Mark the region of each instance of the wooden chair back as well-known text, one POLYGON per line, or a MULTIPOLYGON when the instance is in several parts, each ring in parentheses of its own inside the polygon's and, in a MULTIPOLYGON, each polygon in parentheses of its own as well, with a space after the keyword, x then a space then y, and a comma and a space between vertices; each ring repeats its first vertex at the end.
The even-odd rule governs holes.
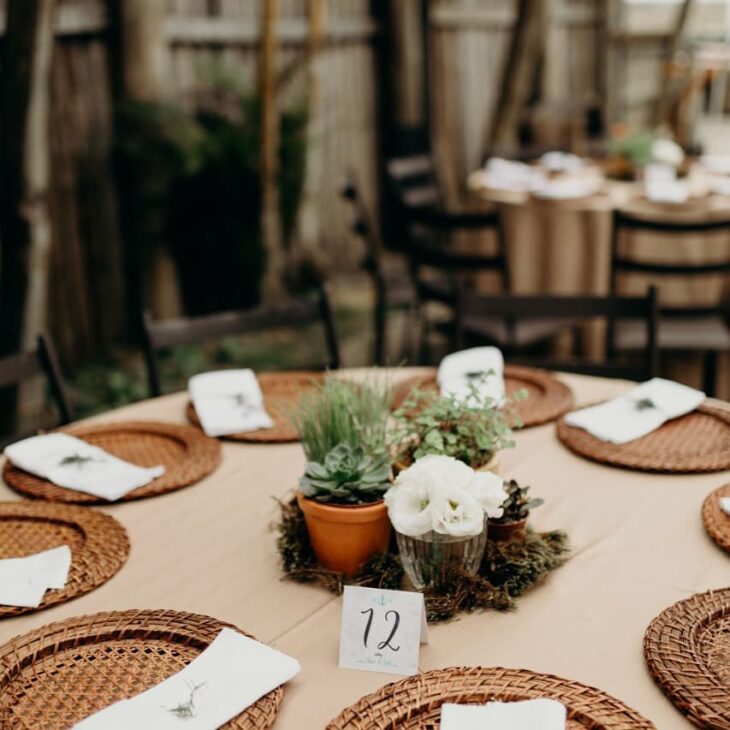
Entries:
MULTIPOLYGON (((648 231, 662 234, 670 243, 672 238, 689 234, 701 234, 724 230, 730 237, 730 218, 719 220, 689 221, 662 221, 649 219, 624 211, 617 210, 614 214, 611 279, 613 292, 617 292, 618 278, 621 273, 636 273, 658 278, 670 276, 691 277, 715 274, 725 274, 730 276, 730 254, 725 258, 714 259, 710 262, 672 262, 648 261, 633 257, 621 250, 620 239, 622 232, 648 231)), ((660 314, 667 316, 701 316, 717 314, 719 306, 707 307, 685 307, 660 305, 660 314)))
POLYGON ((73 412, 64 385, 60 367, 54 346, 50 338, 42 334, 37 337, 36 348, 32 351, 13 354, 0 359, 0 387, 6 387, 20 384, 23 380, 36 375, 41 375, 45 377, 51 397, 58 411, 59 417, 57 425, 65 425, 71 422, 73 418, 73 412))
POLYGON ((315 297, 304 297, 283 302, 279 304, 199 316, 154 321, 148 313, 144 313, 144 351, 151 394, 155 397, 162 394, 161 379, 157 355, 161 349, 183 345, 200 344, 206 341, 228 336, 252 333, 283 327, 298 327, 319 323, 322 327, 328 358, 323 367, 334 369, 339 367, 340 361, 338 340, 331 307, 325 288, 321 287, 315 297))
MULTIPOLYGON (((609 324, 621 319, 634 319, 643 321, 646 328, 646 342, 641 363, 637 366, 626 365, 615 361, 609 337, 607 344, 607 358, 605 362, 595 362, 522 357, 508 358, 510 362, 528 364, 554 370, 634 380, 645 380, 656 375, 658 367, 657 332, 658 307, 655 289, 650 288, 645 297, 588 296, 489 296, 470 292, 462 288, 458 295, 456 326, 456 345, 460 348, 464 346, 464 323, 470 317, 478 316, 505 320, 508 332, 513 331, 518 321, 550 319, 576 321, 591 319, 598 317, 605 318, 609 324)), ((508 343, 507 350, 516 349, 508 343)))

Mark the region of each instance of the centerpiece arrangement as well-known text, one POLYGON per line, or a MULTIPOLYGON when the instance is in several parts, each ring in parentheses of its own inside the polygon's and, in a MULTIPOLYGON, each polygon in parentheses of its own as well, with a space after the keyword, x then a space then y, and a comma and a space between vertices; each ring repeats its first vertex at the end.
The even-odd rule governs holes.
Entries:
POLYGON ((293 418, 308 460, 295 499, 281 505, 283 518, 279 528, 278 547, 287 576, 302 582, 316 581, 338 593, 345 583, 386 588, 401 588, 404 574, 416 590, 424 591, 429 620, 449 619, 461 610, 512 607, 517 596, 566 560, 567 542, 564 533, 536 533, 526 530, 527 514, 542 501, 527 499, 527 489, 492 472, 498 451, 513 446, 508 408, 481 394, 475 385, 464 398, 423 389, 414 391, 396 411, 391 413, 392 393, 386 383, 375 380, 357 384, 331 376, 305 396, 293 418))

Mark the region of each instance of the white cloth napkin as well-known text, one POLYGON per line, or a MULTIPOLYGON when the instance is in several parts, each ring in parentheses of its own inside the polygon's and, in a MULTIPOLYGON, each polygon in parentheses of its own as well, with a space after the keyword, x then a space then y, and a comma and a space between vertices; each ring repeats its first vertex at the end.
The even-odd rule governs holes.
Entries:
POLYGON ((8 459, 17 467, 48 480, 59 486, 87 493, 113 502, 165 473, 164 465, 146 468, 124 461, 83 440, 64 433, 54 433, 27 438, 6 447, 4 452, 8 459))
POLYGON ((550 151, 543 154, 540 158, 539 162, 541 166, 551 172, 573 173, 582 170, 584 166, 583 160, 578 156, 574 154, 561 151, 550 151))
POLYGON ((571 413, 566 416, 566 424, 584 429, 599 439, 616 444, 623 444, 639 438, 655 430, 667 421, 693 411, 706 398, 704 393, 681 384, 660 378, 654 378, 607 402, 571 413), (640 408, 641 401, 651 402, 653 407, 640 408))
POLYGON ((64 545, 21 558, 0 559, 0 605, 36 608, 40 605, 47 589, 63 589, 67 581, 72 557, 70 547, 64 545))
POLYGON ((689 187, 687 182, 677 180, 676 169, 668 165, 654 163, 647 165, 644 169, 644 190, 646 198, 653 202, 662 203, 682 203, 687 201, 689 197, 689 187))
POLYGON ((480 393, 491 398, 499 405, 503 400, 505 395, 505 389, 503 373, 504 369, 504 363, 501 351, 495 347, 476 347, 450 354, 443 358, 438 368, 437 379, 442 396, 454 395, 460 398, 468 398, 470 391, 470 384, 476 385, 480 393))
POLYGON ((533 188, 532 193, 535 197, 544 199, 557 200, 568 200, 588 197, 597 193, 601 186, 601 180, 590 177, 576 177, 574 178, 548 179, 533 188))
POLYGON ((159 684, 130 699, 120 701, 90 716, 74 727, 80 730, 164 730, 215 730, 236 716, 259 699, 298 674, 301 668, 297 660, 227 628, 222 630, 208 648, 182 670, 159 684))
POLYGON ((709 171, 717 174, 726 175, 730 175, 730 155, 702 155, 699 159, 700 165, 709 171))
POLYGON ((537 699, 515 702, 490 702, 484 705, 442 704, 440 726, 441 730, 565 730, 567 715, 564 705, 557 701, 549 699, 537 699))
POLYGON ((213 437, 273 427, 273 421, 265 409, 263 402, 263 396, 254 372, 249 369, 237 369, 208 372, 193 376, 189 382, 189 393, 202 426, 206 434, 213 437))
POLYGON ((501 158, 490 158, 485 165, 485 174, 483 180, 485 186, 496 190, 517 191, 529 191, 544 180, 545 176, 542 170, 522 162, 508 160, 501 158))
POLYGON ((730 515, 730 497, 721 497, 719 499, 720 509, 728 515, 730 515))

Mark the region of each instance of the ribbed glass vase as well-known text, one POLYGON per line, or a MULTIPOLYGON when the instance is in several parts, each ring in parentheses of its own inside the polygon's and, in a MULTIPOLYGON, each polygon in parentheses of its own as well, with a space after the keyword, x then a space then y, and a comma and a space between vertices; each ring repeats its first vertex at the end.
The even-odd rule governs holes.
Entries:
POLYGON ((414 588, 419 591, 429 587, 435 582, 446 566, 456 565, 470 575, 474 575, 478 572, 486 546, 487 532, 486 519, 482 532, 474 536, 458 537, 437 533, 432 531, 418 537, 411 537, 396 531, 397 544, 404 569, 414 588))

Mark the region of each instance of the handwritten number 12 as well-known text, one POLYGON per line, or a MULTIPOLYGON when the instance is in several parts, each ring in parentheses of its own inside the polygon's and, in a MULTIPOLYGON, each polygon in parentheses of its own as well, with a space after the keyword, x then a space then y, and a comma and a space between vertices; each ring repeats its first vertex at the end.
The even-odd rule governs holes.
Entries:
MULTIPOLYGON (((395 652, 399 651, 400 647, 395 647, 390 644, 396 633, 400 622, 400 615, 398 611, 390 610, 385 613, 385 619, 387 623, 391 615, 394 617, 394 624, 387 639, 378 643, 377 648, 381 651, 387 647, 395 652)), ((364 647, 367 647, 375 610, 371 608, 360 612, 363 614, 369 614, 367 620, 363 638, 364 647)))

